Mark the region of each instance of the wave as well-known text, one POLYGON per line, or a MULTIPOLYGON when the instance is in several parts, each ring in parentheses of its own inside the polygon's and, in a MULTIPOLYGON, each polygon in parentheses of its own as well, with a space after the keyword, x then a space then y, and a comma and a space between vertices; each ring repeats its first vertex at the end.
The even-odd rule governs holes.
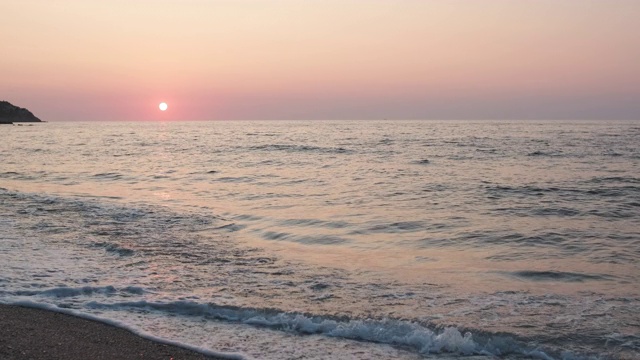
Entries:
POLYGON ((547 152, 541 151, 537 150, 539 151, 534 151, 530 153, 527 154, 527 156, 532 157, 554 157, 561 156, 563 155, 559 153, 547 152))
POLYGON ((523 270, 524 271, 507 272, 506 274, 532 281, 552 281, 573 282, 596 281, 611 280, 610 276, 605 275, 587 274, 583 274, 570 272, 552 271, 545 271, 523 270))
POLYGON ((286 241, 304 244, 327 245, 345 244, 351 242, 350 240, 339 236, 331 235, 298 235, 286 232, 268 231, 256 231, 264 240, 279 241, 286 241))
POLYGON ((307 227, 321 227, 332 228, 336 229, 349 227, 353 225, 345 221, 328 221, 317 219, 299 219, 294 218, 290 219, 282 220, 277 223, 284 226, 307 227))
MULTIPOLYGON (((365 318, 337 314, 323 315, 294 311, 286 311, 276 308, 262 308, 226 305, 187 298, 172 301, 166 298, 151 300, 144 297, 155 292, 136 286, 118 288, 113 286, 61 287, 31 291, 9 292, 0 297, 0 303, 40 307, 56 311, 68 311, 74 315, 92 318, 94 313, 107 319, 97 319, 111 324, 113 319, 132 319, 133 323, 141 324, 140 319, 148 316, 154 319, 171 318, 188 323, 202 323, 209 322, 210 326, 223 327, 227 324, 233 328, 239 326, 248 331, 266 335, 271 331, 279 332, 279 336, 302 336, 311 335, 384 345, 428 357, 438 354, 447 359, 462 356, 476 356, 494 358, 518 359, 523 357, 548 360, 557 359, 575 360, 591 358, 572 351, 562 351, 552 345, 547 347, 534 338, 530 338, 506 332, 493 332, 447 325, 437 326, 425 320, 381 317, 365 318)), ((583 274, 525 270, 519 273, 525 276, 549 276, 553 277, 578 276, 583 274)), ((115 321, 115 325, 139 333, 127 320, 123 323, 115 321)), ((623 343, 630 340, 625 337, 610 339, 611 343, 623 343)), ((318 283, 310 288, 319 291, 328 285, 318 283)), ((197 343, 210 344, 205 337, 197 343)), ((211 351, 204 348, 195 348, 201 352, 211 351)), ((555 305, 557 299, 552 297, 550 301, 555 305)), ((174 343, 185 348, 185 343, 174 343)), ((584 275, 589 278, 597 275, 584 275)), ((620 301, 629 302, 628 298, 620 301)))
POLYGON ((587 181, 590 183, 594 183, 598 184, 605 183, 625 183, 640 184, 640 178, 629 176, 613 176, 609 177, 595 177, 587 181))
POLYGON ((214 181, 226 183, 250 183, 255 181, 255 178, 247 176, 242 176, 240 177, 221 177, 214 180, 214 181))
POLYGON ((402 221, 404 222, 399 222, 379 224, 373 225, 362 232, 369 233, 399 233, 416 232, 429 227, 431 225, 424 221, 402 221))
POLYGON ((105 173, 98 173, 93 175, 94 178, 108 180, 118 180, 124 177, 124 175, 119 173, 112 172, 109 172, 105 173))
POLYGON ((135 250, 117 244, 105 242, 97 242, 93 244, 94 247, 103 248, 108 252, 111 253, 115 254, 119 256, 132 256, 135 254, 135 250))
MULTIPOLYGON (((142 332, 123 323, 86 314, 98 311, 101 316, 109 317, 105 310, 141 313, 154 312, 162 316, 176 317, 174 316, 198 317, 210 321, 220 321, 300 335, 316 335, 388 345, 424 355, 446 353, 468 356, 472 355, 495 356, 518 355, 532 356, 544 359, 553 359, 544 350, 529 347, 514 335, 472 331, 451 326, 437 327, 412 321, 392 318, 372 319, 351 318, 347 316, 315 315, 310 313, 288 312, 272 308, 258 308, 202 303, 188 300, 170 301, 150 301, 146 300, 126 301, 118 301, 124 298, 149 293, 145 288, 134 286, 119 288, 112 286, 86 286, 84 287, 60 287, 37 290, 23 290, 12 292, 10 298, 17 296, 56 299, 65 299, 62 308, 50 304, 23 300, 13 301, 8 304, 42 308, 96 320, 127 329, 137 334, 142 332), (75 303, 82 308, 72 310, 68 308, 68 298, 86 299, 75 303), (96 295, 109 299, 109 302, 97 301, 96 295)), ((189 346, 182 343, 174 343, 182 347, 189 346)), ((195 351, 203 352, 203 348, 199 348, 195 351)), ((325 284, 316 284, 319 288, 325 284)))
POLYGON ((576 196, 593 197, 620 197, 640 194, 640 187, 632 185, 604 187, 599 186, 595 188, 589 187, 588 188, 576 187, 532 186, 534 185, 517 186, 492 185, 484 187, 490 199, 498 199, 509 196, 526 197, 533 197, 556 196, 563 198, 575 199, 576 196))
POLYGON ((37 171, 32 174, 18 173, 20 172, 11 171, 7 171, 9 172, 0 172, 0 178, 5 178, 15 180, 39 180, 45 178, 49 175, 47 172, 43 171, 37 171))
POLYGON ((306 145, 296 145, 274 144, 269 144, 265 145, 259 145, 250 147, 250 150, 269 151, 303 152, 326 153, 333 153, 342 154, 351 153, 352 151, 342 147, 322 147, 306 145))
POLYGON ((63 286, 65 287, 59 287, 42 290, 22 290, 16 291, 12 294, 19 296, 39 296, 59 298, 65 298, 83 296, 89 296, 94 294, 98 294, 110 296, 118 294, 125 294, 142 295, 145 291, 142 287, 130 286, 118 289, 113 286, 102 286, 100 287, 86 286, 78 288, 69 287, 63 286))
POLYGON ((511 336, 496 334, 480 334, 474 335, 468 331, 461 331, 455 327, 447 327, 439 329, 431 329, 421 324, 404 320, 388 319, 352 319, 344 317, 319 316, 293 312, 284 312, 274 309, 245 308, 241 307, 220 305, 213 303, 206 304, 189 301, 158 302, 140 301, 113 303, 103 303, 92 300, 84 306, 92 310, 155 311, 173 316, 177 315, 202 317, 208 319, 241 324, 302 335, 317 335, 384 344, 413 351, 424 355, 442 353, 449 353, 467 356, 471 355, 502 356, 512 354, 537 357, 543 359, 553 359, 542 350, 528 348, 524 343, 511 336))

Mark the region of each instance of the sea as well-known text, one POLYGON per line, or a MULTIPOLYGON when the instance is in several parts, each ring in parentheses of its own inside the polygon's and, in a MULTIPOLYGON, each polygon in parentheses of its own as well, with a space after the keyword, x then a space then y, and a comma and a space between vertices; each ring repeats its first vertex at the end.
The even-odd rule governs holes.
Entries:
POLYGON ((640 121, 379 121, 54 122, 0 127, 0 303, 45 308, 119 325, 145 337, 235 359, 640 359, 640 121))

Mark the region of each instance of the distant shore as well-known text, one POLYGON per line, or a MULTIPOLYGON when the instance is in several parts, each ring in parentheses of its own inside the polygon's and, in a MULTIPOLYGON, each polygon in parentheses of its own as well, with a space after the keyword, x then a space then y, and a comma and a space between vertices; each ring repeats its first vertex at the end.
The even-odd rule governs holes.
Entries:
POLYGON ((0 101, 0 124, 10 124, 20 122, 42 122, 42 120, 35 116, 32 112, 25 108, 18 107, 6 101, 0 101))
POLYGON ((16 306, 0 305, 0 358, 6 360, 30 359, 37 360, 49 360, 60 359, 71 360, 100 359, 109 360, 117 359, 124 360, 154 359, 195 360, 217 359, 202 354, 182 348, 163 344, 142 338, 126 330, 98 322, 51 311, 16 306))

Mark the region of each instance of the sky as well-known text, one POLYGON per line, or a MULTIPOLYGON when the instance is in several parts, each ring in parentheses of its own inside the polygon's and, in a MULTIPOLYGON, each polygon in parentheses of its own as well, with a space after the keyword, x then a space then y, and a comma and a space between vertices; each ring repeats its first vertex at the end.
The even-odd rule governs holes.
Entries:
POLYGON ((0 0, 0 99, 31 110, 46 121, 73 120, 376 119, 640 119, 640 0, 625 0, 213 0, 0 0), (165 101, 170 109, 159 112, 158 103, 165 101))

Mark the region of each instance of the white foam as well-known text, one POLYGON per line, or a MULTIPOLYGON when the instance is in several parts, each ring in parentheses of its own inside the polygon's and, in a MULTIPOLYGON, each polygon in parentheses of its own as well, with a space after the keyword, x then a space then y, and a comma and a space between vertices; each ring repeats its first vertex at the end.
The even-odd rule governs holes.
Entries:
POLYGON ((419 354, 450 353, 464 355, 501 355, 513 352, 529 356, 537 356, 546 360, 548 355, 542 351, 526 349, 513 340, 501 338, 477 342, 469 332, 462 334, 456 327, 449 327, 437 332, 415 322, 387 319, 377 320, 345 319, 335 319, 328 317, 283 312, 267 309, 257 309, 218 305, 211 303, 205 304, 189 301, 151 302, 142 300, 107 304, 94 301, 86 303, 86 307, 93 310, 109 309, 114 310, 136 310, 157 311, 174 315, 195 316, 260 327, 287 332, 309 335, 315 334, 338 338, 384 344, 411 349, 419 354))

